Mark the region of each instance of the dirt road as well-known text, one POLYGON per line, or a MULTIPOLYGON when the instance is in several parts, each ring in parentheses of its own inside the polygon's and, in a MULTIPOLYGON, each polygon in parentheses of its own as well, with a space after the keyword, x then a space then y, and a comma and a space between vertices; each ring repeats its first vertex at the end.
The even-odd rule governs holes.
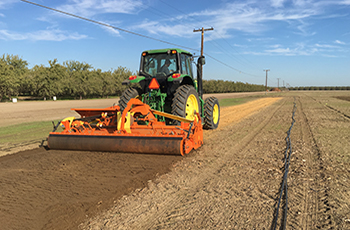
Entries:
MULTIPOLYGON (((105 108, 113 105, 114 104, 118 104, 119 98, 114 98, 110 99, 105 99, 83 100, 59 101, 27 101, 15 103, 0 103, 0 127, 23 123, 27 122, 40 121, 46 121, 59 120, 65 118, 65 117, 76 116, 76 112, 71 110, 71 108, 105 108)), ((264 92, 249 92, 247 93, 239 93, 217 94, 208 94, 204 95, 204 98, 211 96, 215 96, 219 99, 226 98, 232 98, 252 96, 263 95, 266 93, 264 92)), ((274 94, 273 92, 268 94, 274 94)))
POLYGON ((204 146, 186 157, 92 152, 50 151, 38 149, 0 157, 0 225, 2 229, 214 229, 271 229, 283 174, 286 131, 290 128, 293 102, 297 103, 296 121, 291 134, 293 149, 288 183, 289 207, 287 223, 287 229, 350 229, 350 191, 348 183, 350 179, 350 124, 348 116, 350 102, 327 96, 317 95, 310 93, 288 93, 280 100, 264 98, 241 105, 223 109, 221 124, 218 130, 205 132, 204 146))

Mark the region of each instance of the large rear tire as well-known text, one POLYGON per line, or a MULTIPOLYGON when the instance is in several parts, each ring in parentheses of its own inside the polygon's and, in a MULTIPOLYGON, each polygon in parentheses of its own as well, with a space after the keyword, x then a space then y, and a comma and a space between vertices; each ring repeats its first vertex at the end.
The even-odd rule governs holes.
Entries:
POLYGON ((189 85, 182 85, 175 92, 172 104, 172 114, 192 120, 196 118, 195 112, 200 112, 199 107, 200 107, 200 103, 199 99, 198 94, 194 87, 189 85))
POLYGON ((121 96, 119 101, 119 105, 122 113, 125 108, 126 108, 127 104, 131 98, 136 98, 140 99, 142 94, 142 90, 140 88, 134 87, 136 88, 129 88, 124 91, 121 96))
POLYGON ((203 128, 206 129, 215 129, 218 127, 220 119, 220 108, 219 103, 217 98, 213 97, 210 97, 205 99, 204 112, 204 123, 203 128))

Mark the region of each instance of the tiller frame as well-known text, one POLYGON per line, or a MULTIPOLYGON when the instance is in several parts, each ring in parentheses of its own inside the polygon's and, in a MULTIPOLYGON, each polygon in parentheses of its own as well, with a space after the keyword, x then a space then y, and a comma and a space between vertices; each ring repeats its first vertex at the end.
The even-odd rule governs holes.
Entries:
POLYGON ((191 120, 170 114, 151 109, 150 106, 135 98, 128 102, 127 106, 121 114, 119 106, 113 106, 102 109, 73 109, 82 117, 78 119, 73 118, 66 118, 58 123, 48 137, 48 147, 51 149, 74 150, 107 151, 133 153, 168 154, 187 154, 193 149, 199 148, 203 143, 203 133, 201 117, 196 110, 196 119, 191 120), (164 122, 157 119, 155 115, 160 116, 179 121, 180 125, 168 125, 164 122), (57 128, 61 124, 64 128, 63 132, 56 132, 57 128))

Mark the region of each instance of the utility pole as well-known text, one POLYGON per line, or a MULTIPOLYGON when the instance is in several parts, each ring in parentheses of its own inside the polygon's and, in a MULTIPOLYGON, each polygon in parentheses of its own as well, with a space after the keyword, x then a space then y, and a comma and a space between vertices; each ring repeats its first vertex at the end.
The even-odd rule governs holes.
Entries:
POLYGON ((283 87, 285 87, 285 81, 283 79, 283 87))
POLYGON ((262 70, 266 72, 266 76, 265 89, 265 94, 266 96, 267 88, 267 83, 268 75, 268 71, 270 71, 270 69, 264 69, 266 70, 262 70))
MULTIPOLYGON (((200 28, 202 29, 200 29, 195 30, 194 28, 193 32, 201 32, 201 54, 200 58, 204 57, 203 56, 204 38, 204 31, 214 30, 214 28, 213 27, 204 29, 204 27, 200 28)), ((202 79, 197 79, 198 83, 199 83, 198 86, 199 97, 201 98, 202 96, 202 86, 203 66, 201 63, 200 68, 200 73, 197 78, 199 77, 202 79)))
POLYGON ((277 78, 278 82, 277 88, 279 88, 279 82, 280 78, 277 78))
POLYGON ((193 32, 201 32, 201 56, 203 56, 203 52, 204 40, 204 31, 214 30, 214 29, 213 27, 205 29, 202 27, 201 29, 200 29, 195 30, 194 28, 193 32))

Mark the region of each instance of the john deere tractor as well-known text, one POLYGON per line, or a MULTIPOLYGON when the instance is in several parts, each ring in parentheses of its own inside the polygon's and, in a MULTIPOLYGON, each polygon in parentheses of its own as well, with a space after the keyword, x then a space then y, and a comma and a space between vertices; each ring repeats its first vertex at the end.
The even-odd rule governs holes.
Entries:
MULTIPOLYGON (((204 56, 199 57, 196 66, 197 79, 195 81, 192 66, 193 56, 190 52, 180 49, 175 48, 173 49, 164 49, 150 50, 142 52, 139 72, 138 76, 131 76, 121 84, 128 85, 132 83, 138 83, 139 87, 131 87, 125 90, 122 94, 119 101, 119 105, 122 111, 126 108, 127 104, 131 98, 138 98, 144 103, 148 104, 152 109, 168 113, 189 119, 195 119, 195 112, 199 112, 203 122, 203 128, 208 129, 214 129, 218 127, 220 116, 220 108, 218 99, 214 97, 210 97, 203 101, 202 78, 202 67, 205 63, 204 56)), ((158 116, 158 120, 166 121, 167 123, 176 125, 178 122, 164 117, 158 116)))

